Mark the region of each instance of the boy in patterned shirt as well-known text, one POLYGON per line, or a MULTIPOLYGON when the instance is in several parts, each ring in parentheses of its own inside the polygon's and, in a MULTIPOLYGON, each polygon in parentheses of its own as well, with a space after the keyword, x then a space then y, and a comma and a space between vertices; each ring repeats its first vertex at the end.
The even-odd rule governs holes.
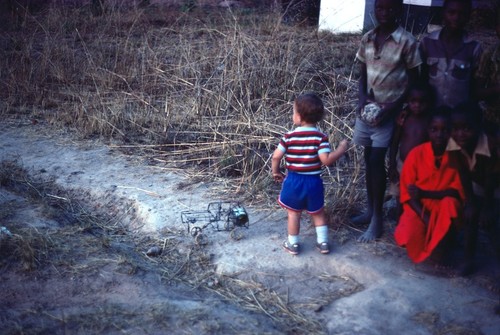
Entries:
POLYGON ((368 224, 367 230, 357 239, 361 242, 369 242, 381 237, 383 230, 383 206, 386 184, 385 156, 392 137, 395 116, 401 110, 403 103, 406 99, 408 88, 418 77, 418 68, 421 63, 417 41, 411 34, 398 25, 397 21, 402 9, 402 0, 375 0, 375 16, 379 25, 364 35, 356 56, 361 66, 361 77, 359 81, 359 95, 358 116, 356 120, 354 132, 354 142, 364 147, 365 174, 367 195, 367 211, 351 220, 355 225, 368 224), (366 107, 374 103, 381 107, 380 113, 374 122, 368 122, 361 117, 366 107))
POLYGON ((331 151, 328 136, 317 129, 317 123, 323 118, 324 107, 320 98, 310 93, 298 96, 295 100, 293 106, 293 123, 297 128, 283 136, 272 157, 272 174, 275 182, 284 182, 279 198, 279 204, 288 211, 288 237, 283 244, 283 249, 296 256, 300 250, 299 242, 300 220, 302 211, 306 210, 311 215, 317 234, 317 248, 323 254, 328 254, 330 250, 328 242, 328 228, 324 213, 324 187, 320 175, 322 171, 322 165, 331 165, 343 155, 348 147, 348 142, 344 139, 335 151, 331 151), (285 157, 287 172, 286 178, 280 170, 280 164, 283 157, 285 157))

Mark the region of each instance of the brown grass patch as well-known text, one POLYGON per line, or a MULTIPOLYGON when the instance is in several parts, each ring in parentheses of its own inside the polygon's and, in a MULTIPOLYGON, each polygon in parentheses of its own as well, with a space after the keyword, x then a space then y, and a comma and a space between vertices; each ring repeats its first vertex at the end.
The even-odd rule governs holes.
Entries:
MULTIPOLYGON (((280 136, 291 127, 291 102, 296 95, 306 91, 314 91, 323 98, 328 113, 320 126, 329 133, 334 147, 342 138, 351 138, 356 86, 353 62, 359 36, 347 35, 318 34, 314 28, 282 25, 280 14, 256 9, 212 10, 201 8, 188 12, 178 11, 171 7, 151 7, 111 11, 102 16, 92 16, 88 9, 59 6, 29 17, 23 29, 5 31, 0 37, 0 55, 4 60, 0 66, 3 79, 0 83, 0 115, 9 115, 74 128, 84 137, 98 136, 131 153, 146 155, 160 168, 196 167, 203 178, 230 178, 233 190, 265 200, 262 190, 272 188, 273 182, 269 175, 270 156, 280 136)), ((349 162, 339 164, 325 172, 325 183, 331 185, 328 196, 334 208, 344 213, 349 203, 359 201, 359 154, 352 149, 349 162)))

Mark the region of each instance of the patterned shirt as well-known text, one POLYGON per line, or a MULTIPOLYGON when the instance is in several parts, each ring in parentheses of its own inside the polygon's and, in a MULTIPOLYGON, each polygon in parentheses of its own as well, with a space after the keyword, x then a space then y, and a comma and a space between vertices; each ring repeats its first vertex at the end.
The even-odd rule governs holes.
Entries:
POLYGON ((285 153, 285 160, 287 169, 296 173, 314 175, 321 173, 322 164, 319 158, 319 154, 323 153, 327 153, 331 152, 328 136, 314 127, 297 127, 296 129, 284 135, 279 144, 278 148, 285 153))
POLYGON ((423 38, 420 44, 421 55, 428 69, 429 79, 429 84, 436 90, 437 105, 443 105, 453 107, 470 99, 471 95, 471 85, 474 73, 477 69, 482 51, 480 44, 476 41, 469 38, 467 34, 464 35, 462 45, 451 55, 447 55, 447 51, 442 41, 439 37, 443 29, 441 29, 431 33, 423 38))
POLYGON ((376 50, 375 43, 377 28, 369 31, 362 38, 361 43, 356 55, 357 59, 366 64, 367 72, 367 92, 373 91, 375 100, 380 103, 389 103, 398 100, 405 91, 408 84, 408 79, 407 70, 418 67, 421 63, 421 59, 418 50, 418 43, 414 36, 400 26, 388 37, 380 50, 376 50))

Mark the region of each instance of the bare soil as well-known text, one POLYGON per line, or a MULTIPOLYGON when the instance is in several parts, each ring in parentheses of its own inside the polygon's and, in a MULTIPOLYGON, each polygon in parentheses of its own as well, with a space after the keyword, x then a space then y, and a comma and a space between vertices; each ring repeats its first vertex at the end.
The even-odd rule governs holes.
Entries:
MULTIPOLYGON (((297 333, 340 334, 499 334, 500 317, 494 314, 494 307, 499 301, 499 266, 482 235, 478 271, 469 278, 458 277, 453 271, 439 271, 430 263, 414 265, 392 241, 393 220, 387 219, 385 236, 373 244, 359 244, 355 240, 364 227, 337 226, 329 230, 334 252, 325 256, 314 250, 315 232, 306 221, 302 229, 303 252, 298 256, 291 256, 280 248, 286 234, 286 213, 276 205, 265 205, 246 199, 244 203, 250 219, 248 228, 238 227, 233 231, 219 231, 209 224, 197 239, 187 232, 187 225, 182 222, 181 211, 204 210, 211 201, 240 199, 238 194, 228 194, 227 187, 231 180, 205 181, 194 172, 153 165, 144 156, 126 155, 111 143, 82 139, 47 125, 20 119, 0 122, 0 161, 2 165, 0 196, 0 225, 9 231, 0 234, 0 334, 87 334, 91 333, 162 334, 293 334, 297 333), (163 249, 160 255, 147 255, 147 251, 155 246, 163 249)), ((261 191, 277 195, 280 188, 261 191)))

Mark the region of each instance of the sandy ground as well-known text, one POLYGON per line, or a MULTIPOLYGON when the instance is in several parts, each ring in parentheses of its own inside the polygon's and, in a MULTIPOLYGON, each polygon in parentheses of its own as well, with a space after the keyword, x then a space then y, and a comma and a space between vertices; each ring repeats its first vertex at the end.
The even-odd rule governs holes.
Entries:
MULTIPOLYGON (((251 221, 248 228, 238 228, 237 236, 208 227, 203 230, 206 251, 220 278, 229 277, 258 283, 264 290, 275 292, 290 306, 299 311, 307 318, 321 325, 315 332, 335 334, 499 334, 500 316, 495 315, 493 310, 499 299, 498 282, 500 269, 486 249, 480 252, 480 270, 469 278, 436 272, 430 264, 413 265, 407 258, 404 251, 393 244, 390 232, 394 225, 388 222, 386 237, 373 244, 359 244, 352 238, 341 240, 330 230, 334 245, 332 254, 322 255, 314 249, 315 236, 312 228, 306 223, 302 229, 303 252, 297 257, 284 252, 280 246, 285 236, 285 212, 278 208, 261 208, 245 205, 251 221)), ((121 260, 102 267, 94 266, 86 273, 54 271, 49 265, 45 271, 27 272, 11 267, 0 268, 0 334, 32 333, 57 333, 196 334, 230 333, 269 334, 293 333, 277 326, 275 320, 264 311, 249 311, 212 293, 180 284, 171 285, 154 270, 155 262, 151 261, 138 272, 126 271, 134 254, 143 255, 150 245, 137 243, 133 248, 115 238, 107 251, 110 259, 120 253, 121 260), (77 316, 83 314, 98 324, 103 319, 109 320, 108 326, 86 328, 79 324, 77 316), (128 323, 114 321, 118 314, 128 319, 128 323)), ((78 192, 97 205, 112 206, 118 217, 135 235, 160 241, 175 230, 184 244, 192 243, 193 237, 187 234, 180 213, 186 210, 204 210, 209 202, 222 198, 222 184, 190 181, 189 174, 166 170, 149 164, 141 157, 125 155, 109 145, 98 141, 78 140, 61 131, 51 130, 45 125, 16 120, 0 122, 0 161, 15 161, 34 175, 51 176, 60 188, 78 192)), ((0 188, 0 206, 16 208, 16 212, 2 218, 1 225, 15 231, 16 225, 28 224, 38 229, 60 227, 60 222, 43 214, 26 196, 0 188)), ((93 254, 87 251, 83 257, 62 253, 60 257, 90 264, 93 254)), ((219 284, 216 278, 211 285, 219 284)))

